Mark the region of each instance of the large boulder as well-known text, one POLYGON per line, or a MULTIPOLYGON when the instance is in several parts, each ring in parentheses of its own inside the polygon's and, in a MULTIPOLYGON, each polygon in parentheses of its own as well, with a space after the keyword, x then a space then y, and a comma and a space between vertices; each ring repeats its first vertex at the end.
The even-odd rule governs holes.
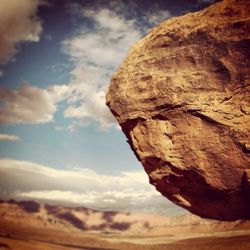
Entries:
POLYGON ((145 37, 134 45, 123 63, 113 77, 106 98, 107 104, 117 119, 132 149, 149 176, 150 183, 163 195, 176 204, 202 217, 224 220, 230 220, 250 218, 250 79, 250 1, 240 0, 229 0, 216 3, 201 11, 170 19, 153 28, 145 37))

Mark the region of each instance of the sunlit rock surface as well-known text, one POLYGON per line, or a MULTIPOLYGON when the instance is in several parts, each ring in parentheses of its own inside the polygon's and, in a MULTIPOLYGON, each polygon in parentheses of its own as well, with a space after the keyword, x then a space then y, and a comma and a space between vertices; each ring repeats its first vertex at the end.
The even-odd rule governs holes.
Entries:
POLYGON ((117 119, 128 139, 129 144, 149 176, 150 182, 156 189, 173 202, 202 217, 224 220, 232 220, 250 217, 250 86, 249 82, 250 68, 250 1, 230 0, 216 3, 201 11, 170 19, 162 23, 153 29, 141 40, 134 45, 123 63, 114 75, 106 98, 108 106, 117 119))

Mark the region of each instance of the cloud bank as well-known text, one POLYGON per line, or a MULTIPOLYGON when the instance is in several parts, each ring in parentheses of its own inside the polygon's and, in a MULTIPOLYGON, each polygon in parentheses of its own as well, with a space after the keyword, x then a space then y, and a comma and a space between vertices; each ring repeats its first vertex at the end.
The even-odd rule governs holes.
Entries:
POLYGON ((148 184, 148 177, 143 171, 131 172, 121 172, 118 176, 99 174, 90 169, 76 169, 74 168, 65 170, 52 168, 47 166, 44 166, 30 162, 7 159, 0 159, 0 194, 1 198, 13 198, 21 200, 28 199, 63 204, 79 206, 84 206, 95 209, 126 211, 152 212, 174 214, 183 212, 183 210, 170 203, 157 192, 153 187, 148 184))
MULTIPOLYGON (((81 21, 73 36, 68 38, 62 42, 62 52, 68 55, 73 67, 70 73, 72 79, 67 84, 61 85, 52 85, 45 89, 32 86, 26 84, 22 85, 16 90, 10 90, 6 88, 0 88, 0 100, 4 103, 0 108, 0 124, 35 123, 41 123, 52 122, 55 112, 58 111, 57 105, 61 102, 67 102, 63 111, 64 117, 72 120, 71 128, 81 125, 92 124, 96 124, 100 129, 104 130, 117 126, 115 119, 105 104, 105 92, 111 76, 122 61, 131 45, 139 39, 151 27, 160 21, 171 16, 168 11, 160 10, 155 4, 153 9, 144 13, 138 13, 138 6, 125 4, 121 1, 117 2, 110 1, 110 4, 105 7, 93 4, 91 8, 84 7, 80 5, 69 4, 69 8, 72 16, 77 16, 81 21)), ((39 4, 39 0, 25 0, 21 1, 15 0, 1 0, 0 5, 0 63, 6 63, 15 55, 18 50, 20 43, 30 41, 39 41, 39 36, 42 30, 41 22, 36 15, 39 4)))

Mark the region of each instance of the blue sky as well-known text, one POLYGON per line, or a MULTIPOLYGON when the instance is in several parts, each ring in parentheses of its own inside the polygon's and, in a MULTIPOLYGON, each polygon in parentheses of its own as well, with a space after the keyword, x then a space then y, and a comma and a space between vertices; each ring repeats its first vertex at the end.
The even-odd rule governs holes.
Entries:
POLYGON ((114 1, 74 1, 54 0, 50 1, 28 0, 1 0, 0 5, 0 173, 0 198, 33 199, 54 203, 61 203, 71 205, 81 205, 100 209, 157 212, 165 211, 170 214, 178 213, 183 211, 163 198, 150 186, 141 166, 130 149, 118 125, 105 104, 105 95, 110 78, 124 58, 130 47, 156 24, 171 17, 199 9, 213 1, 208 0, 178 1, 114 1))

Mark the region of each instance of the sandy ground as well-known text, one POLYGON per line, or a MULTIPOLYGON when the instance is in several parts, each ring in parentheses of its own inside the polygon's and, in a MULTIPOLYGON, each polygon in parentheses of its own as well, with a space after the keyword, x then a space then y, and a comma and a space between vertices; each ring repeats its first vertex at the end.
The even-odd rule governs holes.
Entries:
POLYGON ((19 227, 11 225, 1 225, 0 234, 0 249, 4 250, 8 249, 17 250, 75 250, 79 249, 84 250, 128 250, 176 250, 223 250, 250 250, 250 230, 242 230, 223 233, 195 234, 190 233, 182 235, 167 235, 158 237, 156 236, 143 236, 116 234, 90 233, 91 232, 68 232, 56 230, 40 230, 32 228, 19 227))

